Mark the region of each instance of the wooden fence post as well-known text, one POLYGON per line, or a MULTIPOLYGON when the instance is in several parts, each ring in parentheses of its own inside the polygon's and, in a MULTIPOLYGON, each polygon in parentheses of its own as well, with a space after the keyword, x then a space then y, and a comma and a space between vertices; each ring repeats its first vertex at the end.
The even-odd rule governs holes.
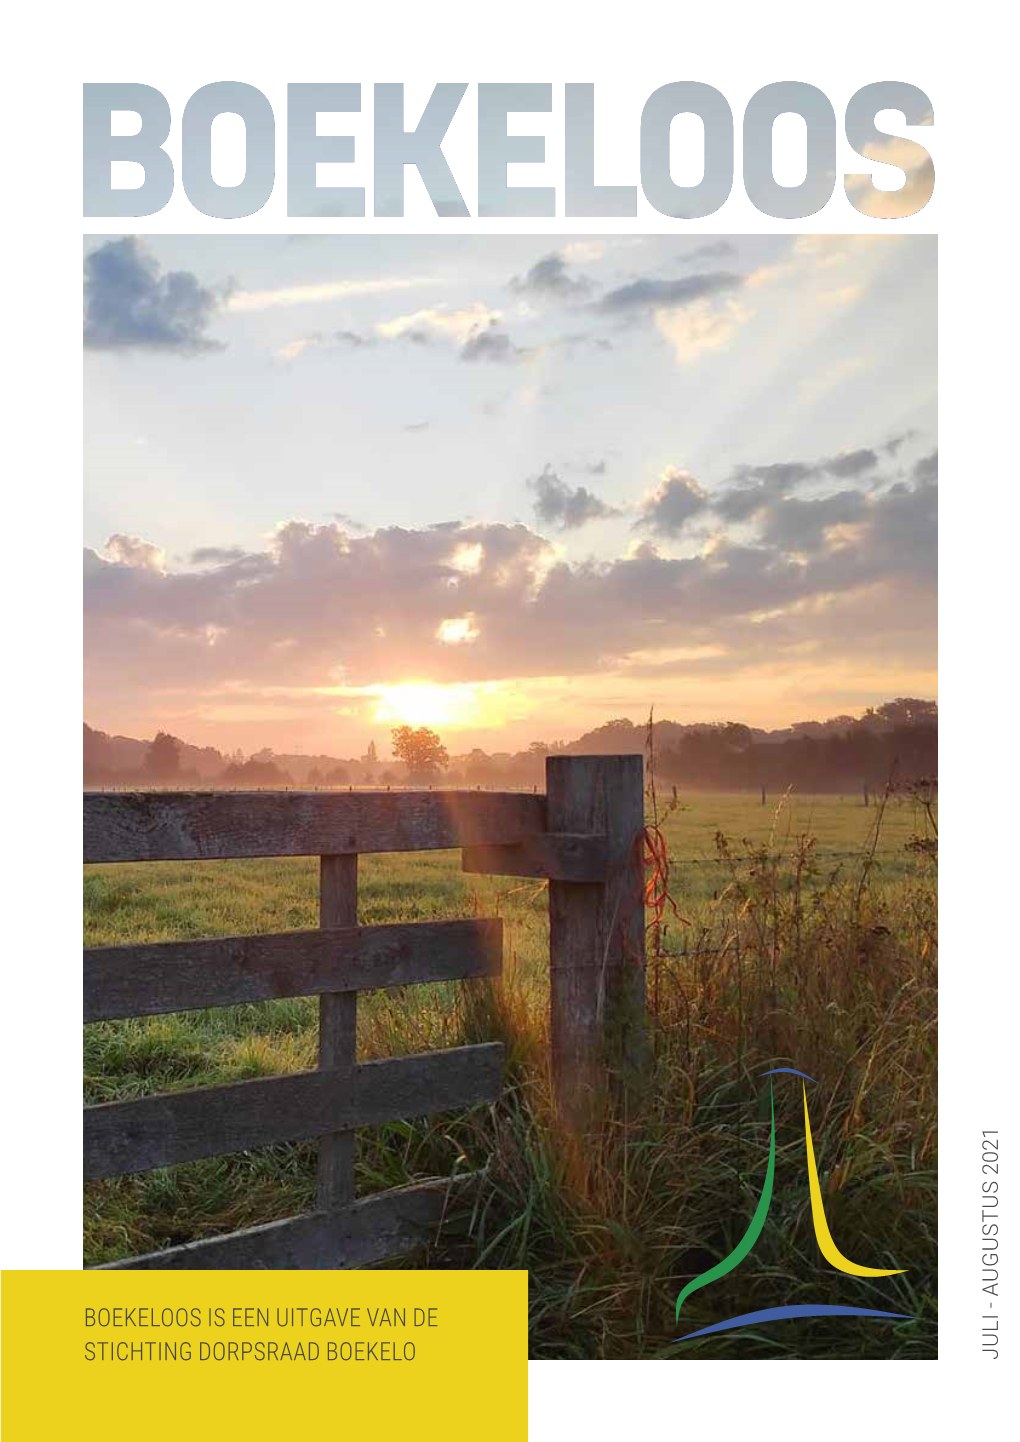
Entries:
POLYGON ((591 1100, 605 1085, 606 1067, 634 1069, 646 1055, 645 1008, 645 930, 641 836, 644 825, 643 756, 554 756, 546 757, 547 822, 550 833, 604 834, 609 842, 610 870, 604 883, 549 881, 551 1014, 550 1021, 553 1083, 558 1107, 567 1121, 581 1122, 591 1100))
MULTIPOLYGON (((319 1069, 345 1072, 352 1088, 356 1054, 357 992, 322 993, 319 1010, 319 1069)), ((320 1211, 333 1211, 353 1201, 355 1194, 355 1133, 349 1130, 324 1135, 320 1138, 318 1166, 318 1207, 320 1211)), ((357 926, 358 857, 356 853, 320 856, 320 927, 357 926)))

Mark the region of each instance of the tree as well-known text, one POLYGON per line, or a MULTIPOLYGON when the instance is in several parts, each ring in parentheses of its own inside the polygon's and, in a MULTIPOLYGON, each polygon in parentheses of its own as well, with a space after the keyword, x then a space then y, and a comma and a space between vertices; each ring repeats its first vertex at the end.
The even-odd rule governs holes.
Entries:
POLYGON ((754 739, 750 727, 741 723, 727 722, 722 729, 722 735, 727 745, 739 750, 744 750, 752 744, 754 739))
POLYGON ((224 784, 230 786, 249 785, 274 787, 293 785, 290 775, 279 766, 275 761, 263 759, 264 753, 260 753, 241 764, 232 763, 223 771, 221 779, 224 784))
POLYGON ((908 697, 896 699, 879 706, 876 711, 877 715, 895 725, 915 726, 922 724, 933 724, 937 721, 938 709, 937 702, 908 697))
POLYGON ((180 756, 181 742, 169 733, 159 731, 149 746, 143 765, 146 775, 155 780, 171 780, 178 776, 180 771, 180 756))
POLYGON ((465 762, 464 774, 468 783, 472 785, 484 785, 491 784, 494 779, 496 768, 492 759, 481 749, 475 748, 469 754, 465 762))
POLYGON ((431 781, 438 773, 449 766, 449 755, 438 734, 427 727, 414 728, 405 725, 392 730, 392 753, 406 765, 411 780, 431 781))

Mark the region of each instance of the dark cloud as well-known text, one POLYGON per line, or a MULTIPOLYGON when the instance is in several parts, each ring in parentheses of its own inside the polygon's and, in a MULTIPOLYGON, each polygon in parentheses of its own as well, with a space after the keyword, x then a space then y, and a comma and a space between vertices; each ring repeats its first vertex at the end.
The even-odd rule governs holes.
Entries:
POLYGON ((817 550, 824 542, 830 527, 860 522, 867 512, 867 499, 861 491, 846 490, 827 497, 807 500, 794 497, 784 498, 767 507, 761 518, 759 539, 766 544, 784 552, 817 550))
POLYGON ((541 474, 527 483, 535 493, 535 511, 541 523, 564 531, 578 529, 590 521, 617 516, 620 512, 607 504, 582 485, 575 487, 569 486, 547 465, 541 474))
POLYGON ((515 363, 524 359, 532 353, 530 349, 518 347, 505 332, 499 329, 496 322, 491 322, 488 327, 478 330, 471 334, 460 349, 460 359, 469 362, 488 362, 498 364, 515 363))
POLYGON ((690 474, 670 466, 664 474, 658 487, 644 500, 636 526, 647 529, 660 536, 673 537, 679 535, 690 519, 706 509, 709 503, 705 492, 690 474))
POLYGON ((820 464, 820 469, 827 473, 840 479, 850 479, 855 478, 877 467, 879 459, 874 449, 868 448, 861 448, 829 458, 820 464))
POLYGON ((937 481, 938 475, 938 454, 937 450, 915 462, 912 473, 915 481, 924 483, 937 481))
POLYGON ((811 462, 789 461, 757 465, 740 465, 732 471, 726 488, 712 497, 712 509, 721 519, 732 522, 748 521, 769 505, 805 483, 831 477, 841 480, 855 480, 876 469, 880 459, 876 449, 863 447, 811 462))
POLYGON ((800 462, 781 462, 762 465, 741 465, 732 472, 728 488, 712 498, 713 510, 721 519, 732 522, 747 521, 766 505, 816 474, 816 467, 800 462))
POLYGON ((742 275, 726 272, 710 272, 673 280, 666 280, 647 277, 639 278, 609 292, 595 303, 595 308, 605 314, 642 314, 661 309, 677 308, 692 304, 704 298, 737 290, 745 283, 742 275))
POLYGON ((697 261, 723 259, 736 255, 736 247, 730 242, 724 239, 706 242, 682 254, 678 259, 684 264, 691 264, 697 261))
POLYGON ((517 294, 544 298, 551 297, 561 300, 577 299, 589 293, 592 287, 591 281, 582 276, 575 277, 570 274, 568 264, 563 255, 553 251, 538 261, 522 276, 515 276, 509 282, 509 288, 517 294))
POLYGON ((137 239, 131 236, 105 242, 85 258, 85 283, 84 346, 93 349, 146 349, 190 355, 224 348, 205 333, 227 291, 203 287, 194 274, 187 271, 162 271, 156 259, 147 253, 137 239))

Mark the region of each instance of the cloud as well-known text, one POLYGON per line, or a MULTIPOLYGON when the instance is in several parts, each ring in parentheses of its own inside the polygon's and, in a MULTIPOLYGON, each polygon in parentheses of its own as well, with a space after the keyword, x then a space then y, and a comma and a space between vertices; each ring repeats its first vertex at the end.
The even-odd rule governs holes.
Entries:
POLYGON ((759 527, 759 538, 766 544, 785 552, 800 552, 817 550, 828 540, 834 540, 836 528, 855 525, 865 517, 868 506, 867 498, 861 491, 847 490, 822 498, 806 500, 788 496, 775 502, 764 510, 759 527))
POLYGON ((740 465, 731 474, 729 487, 712 498, 713 509, 722 519, 733 522, 742 522, 751 518, 769 501, 784 495, 791 489, 812 477, 816 472, 814 465, 803 462, 792 461, 757 465, 740 465))
MULTIPOLYGON (((246 702, 320 711, 326 720, 356 690, 423 676, 436 685, 518 681, 541 676, 579 677, 607 670, 668 676, 711 667, 718 675, 760 665, 779 667, 817 655, 837 670, 846 655, 865 656, 885 666, 898 656, 929 666, 935 654, 937 491, 933 482, 902 481, 882 491, 809 499, 776 497, 763 513, 758 535, 747 542, 717 535, 696 554, 672 558, 646 543, 615 559, 569 562, 555 545, 524 525, 448 522, 416 529, 392 526, 358 537, 337 523, 285 522, 262 551, 237 557, 235 547, 206 546, 204 569, 157 569, 158 544, 135 537, 101 554, 85 551, 86 671, 90 695, 124 706, 178 705, 188 713, 246 702)), ((706 505, 689 476, 666 473, 652 520, 668 536, 706 505)))
POLYGON ((515 363, 537 354, 537 349, 518 346, 501 327, 501 313, 481 304, 458 308, 438 307, 425 309, 376 323, 373 334, 366 335, 350 330, 341 330, 330 333, 314 332, 286 344, 275 353, 283 361, 293 361, 311 350, 358 350, 382 342, 402 342, 423 347, 430 346, 436 341, 452 343, 461 359, 468 362, 515 363))
POLYGON ((582 485, 570 487, 547 465, 540 475, 528 481, 528 485, 535 493, 535 512, 540 522, 563 531, 579 529, 589 522, 619 516, 619 510, 607 504, 582 485))
MULTIPOLYGON (((874 447, 861 447, 809 462, 796 460, 755 465, 741 465, 732 470, 727 487, 712 497, 712 508, 718 516, 727 521, 740 522, 749 520, 765 507, 800 485, 830 477, 842 480, 856 480, 876 469, 881 458, 874 447)), ((893 454, 906 437, 893 437, 893 454)))
POLYGON ((732 299, 721 307, 702 300, 682 309, 662 309, 655 312, 655 324, 660 333, 671 345, 678 364, 690 364, 706 352, 720 349, 729 343, 741 325, 752 317, 753 312, 732 299))
POLYGON ((189 558, 190 564, 197 566, 218 566, 245 559, 248 554, 240 547, 233 546, 227 547, 207 546, 198 548, 192 551, 189 558))
POLYGON ((663 473, 659 485, 645 497, 636 526, 645 528, 660 536, 673 537, 678 536, 691 518, 705 510, 708 505, 708 495, 688 472, 669 465, 663 473))
POLYGON ((502 321, 502 314, 481 303, 458 308, 442 306, 418 310, 375 325, 377 336, 385 340, 406 339, 423 343, 436 336, 448 339, 462 346, 478 331, 502 321))
POLYGON ((710 272, 672 280, 667 280, 647 277, 637 279, 608 292, 593 304, 599 312, 609 315, 639 315, 691 305, 703 299, 739 289, 744 283, 744 276, 726 272, 710 272))
POLYGON ((496 321, 491 321, 488 328, 478 330, 468 337, 460 352, 461 360, 469 362, 487 362, 499 364, 514 363, 526 359, 534 353, 531 349, 517 346, 506 333, 498 329, 496 321))
POLYGON ((880 448, 886 455, 895 456, 903 445, 916 437, 917 432, 911 428, 903 432, 892 435, 880 448))
POLYGON ((868 448, 861 448, 856 450, 845 452, 821 462, 820 469, 838 478, 849 478, 856 477, 876 467, 879 459, 874 449, 868 448))
POLYGON ((376 343, 375 337, 363 335, 350 330, 338 330, 328 334, 317 331, 298 338, 279 348, 276 352, 277 358, 286 361, 293 361, 308 351, 315 349, 359 349, 376 343))
POLYGON ((588 239, 568 242, 563 248, 562 254, 567 261, 577 263, 588 263, 602 259, 609 245, 628 243, 641 243, 639 238, 632 242, 622 241, 618 238, 614 239, 604 238, 600 239, 588 239))
POLYGON ((678 279, 641 277, 608 292, 590 307, 601 315, 615 317, 625 322, 651 320, 671 346, 678 364, 689 364, 706 352, 717 350, 728 344, 740 327, 755 314, 731 294, 745 285, 748 278, 734 273, 719 271, 691 275, 678 279))
POLYGON ((301 285, 286 286, 256 291, 234 290, 226 300, 226 309, 232 312, 245 313, 280 307, 329 302, 357 297, 389 293, 436 283, 432 277, 385 277, 376 279, 340 280, 301 285))
POLYGON ((480 303, 457 308, 443 306, 421 310, 375 325, 376 336, 387 341, 401 340, 424 346, 436 339, 454 343, 461 359, 468 362, 487 362, 497 364, 517 363, 537 353, 534 349, 518 347, 501 327, 502 313, 480 303))
POLYGON ((915 462, 912 473, 914 481, 921 483, 929 483, 937 481, 938 475, 938 454, 937 450, 915 462))
POLYGON ((165 553, 162 549, 135 536, 121 533, 115 533, 109 537, 105 549, 106 556, 112 561, 128 566, 162 573, 165 568, 165 553))
POLYGON ((722 259, 736 255, 736 247, 729 241, 725 239, 720 239, 704 243, 680 255, 679 259, 682 264, 692 264, 697 261, 722 259))
POLYGON ((509 288, 517 294, 526 296, 549 297, 561 300, 577 299, 591 291, 592 282, 584 276, 575 277, 570 275, 567 262, 563 254, 553 251, 539 260, 522 276, 515 276, 509 282, 509 288))
POLYGON ((469 613, 465 616, 443 619, 436 631, 436 639, 447 645, 455 645, 468 644, 477 639, 480 633, 475 623, 474 616, 469 613))
POLYGON ((222 349, 224 344, 209 337, 206 330, 227 296, 227 290, 204 287, 190 271, 165 271, 134 236, 106 242, 85 256, 84 339, 85 348, 113 350, 151 350, 190 355, 222 349))

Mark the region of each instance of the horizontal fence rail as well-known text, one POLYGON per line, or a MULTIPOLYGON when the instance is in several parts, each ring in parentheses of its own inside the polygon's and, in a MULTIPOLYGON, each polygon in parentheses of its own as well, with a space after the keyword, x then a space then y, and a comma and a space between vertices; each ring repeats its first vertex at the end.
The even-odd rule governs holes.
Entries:
POLYGON ((431 1181, 394 1189, 328 1213, 318 1212, 254 1227, 231 1234, 178 1245, 123 1261, 104 1264, 96 1270, 135 1269, 215 1269, 219 1270, 270 1269, 310 1270, 364 1267, 406 1252, 430 1234, 434 1235, 444 1220, 471 1201, 477 1185, 476 1173, 443 1181, 431 1181))
POLYGON ((459 920, 337 928, 195 941, 143 944, 87 949, 84 954, 84 1021, 91 1022, 334 992, 358 991, 497 975, 502 965, 502 923, 498 920, 459 920))
POLYGON ((430 850, 516 841, 545 832, 545 796, 529 794, 431 791, 402 793, 214 792, 84 794, 84 858, 86 863, 220 859, 430 850))
POLYGON ((96 1105, 84 1111, 84 1176, 90 1180, 339 1131, 495 1100, 502 1077, 503 1047, 493 1043, 355 1065, 351 1079, 329 1071, 306 1072, 96 1105))

